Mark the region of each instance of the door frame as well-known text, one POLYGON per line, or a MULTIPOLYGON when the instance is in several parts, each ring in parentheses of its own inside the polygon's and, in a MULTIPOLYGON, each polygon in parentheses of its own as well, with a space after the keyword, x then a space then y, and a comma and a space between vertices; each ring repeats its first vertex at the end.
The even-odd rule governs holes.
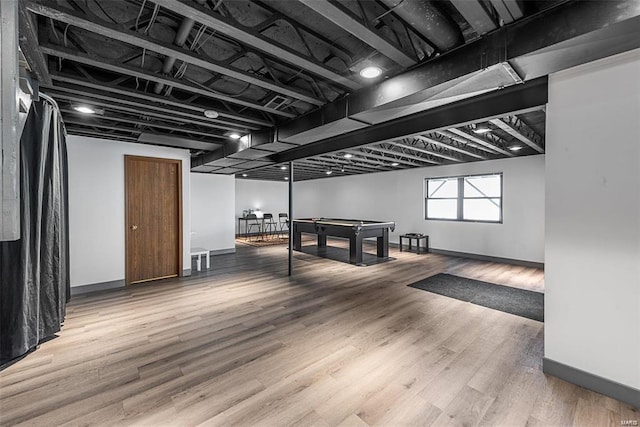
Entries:
MULTIPOLYGON (((128 190, 129 164, 129 160, 133 160, 164 163, 176 164, 178 168, 177 176, 178 196, 178 240, 177 244, 178 268, 178 277, 184 276, 183 269, 183 192, 182 169, 182 159, 161 158, 133 155, 124 155, 124 161, 125 171, 124 175, 125 215, 125 286, 131 285, 130 281, 129 262, 129 230, 130 226, 129 217, 129 198, 128 190)), ((149 281, 156 279, 150 279, 149 281)))

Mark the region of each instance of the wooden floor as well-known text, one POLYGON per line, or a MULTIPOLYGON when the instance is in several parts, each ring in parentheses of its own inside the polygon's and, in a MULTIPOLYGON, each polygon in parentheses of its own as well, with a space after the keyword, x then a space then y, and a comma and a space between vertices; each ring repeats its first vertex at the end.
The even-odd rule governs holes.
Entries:
POLYGON ((533 425, 619 426, 622 420, 639 420, 640 414, 620 402, 542 374, 543 325, 538 322, 405 286, 430 275, 443 272, 534 290, 542 290, 544 278, 541 270, 434 255, 419 255, 390 249, 395 261, 362 268, 301 253, 295 255, 295 277, 286 277, 286 247, 278 246, 256 248, 238 244, 238 253, 213 257, 211 270, 188 278, 151 283, 72 299, 62 333, 23 359, 0 372, 0 423, 39 425, 257 425, 261 426, 474 425, 524 426, 533 425))

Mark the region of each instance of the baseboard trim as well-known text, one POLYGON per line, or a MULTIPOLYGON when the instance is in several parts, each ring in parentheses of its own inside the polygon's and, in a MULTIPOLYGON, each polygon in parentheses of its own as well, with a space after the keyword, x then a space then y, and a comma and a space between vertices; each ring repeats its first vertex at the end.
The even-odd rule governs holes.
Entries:
POLYGON ((599 376, 561 363, 548 358, 543 358, 543 363, 542 368, 544 373, 583 387, 626 403, 640 409, 640 390, 599 376))
POLYGON ((88 284, 79 286, 74 286, 70 288, 71 292, 71 296, 84 294, 113 289, 125 287, 125 283, 124 279, 120 279, 122 280, 117 280, 105 282, 101 282, 92 284, 88 284))
MULTIPOLYGON (((84 294, 125 287, 125 283, 124 279, 119 280, 89 284, 71 287, 71 296, 84 294)), ((209 255, 220 255, 233 253, 237 252, 235 248, 224 248, 226 249, 211 250, 209 255)), ((192 268, 183 269, 182 273, 182 277, 187 277, 192 275, 192 268)))
POLYGON ((460 252, 445 250, 434 248, 430 248, 429 252, 438 254, 474 259, 485 261, 493 262, 497 262, 507 264, 516 265, 535 268, 544 269, 544 263, 535 262, 515 259, 496 257, 478 254, 460 252))
POLYGON ((214 256, 217 255, 221 255, 235 253, 236 251, 235 246, 234 248, 230 248, 214 250, 209 251, 211 256, 212 255, 214 256))

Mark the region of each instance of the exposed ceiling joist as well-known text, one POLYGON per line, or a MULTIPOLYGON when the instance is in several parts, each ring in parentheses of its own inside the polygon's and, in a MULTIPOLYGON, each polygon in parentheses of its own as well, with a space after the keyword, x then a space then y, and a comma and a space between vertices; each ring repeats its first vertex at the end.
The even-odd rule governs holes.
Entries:
MULTIPOLYGON (((386 149, 379 146, 367 146, 366 148, 386 154, 404 159, 409 159, 423 163, 437 165, 441 164, 441 162, 414 155, 393 150, 386 149)), ((401 161, 394 159, 389 159, 392 160, 401 161)))
POLYGON ((476 32, 478 35, 482 35, 495 29, 496 25, 494 21, 481 2, 477 0, 450 0, 455 7, 476 32))
POLYGON ((305 159, 305 161, 317 161, 317 159, 339 164, 342 166, 353 168, 365 172, 374 172, 380 169, 376 166, 370 166, 372 165, 358 163, 357 160, 352 161, 341 159, 335 157, 331 157, 319 156, 320 157, 309 159, 305 159))
MULTIPOLYGON (((302 162, 296 162, 294 169, 294 174, 297 172, 301 174, 311 175, 316 174, 322 173, 328 169, 319 165, 302 162)), ((288 171, 273 170, 268 172, 270 172, 276 175, 288 174, 288 171)), ((260 171, 266 171, 264 168, 260 171)))
POLYGON ((170 135, 151 132, 143 132, 138 138, 138 142, 147 143, 155 145, 162 145, 171 147, 195 150, 211 150, 213 146, 219 146, 219 144, 215 142, 205 141, 188 137, 184 137, 177 135, 170 135))
MULTIPOLYGON (((394 162, 411 166, 420 166, 420 163, 416 163, 412 161, 407 160, 396 157, 390 157, 378 154, 373 153, 365 150, 376 151, 382 153, 384 152, 379 149, 375 149, 374 147, 363 147, 358 150, 352 152, 357 154, 358 156, 362 156, 367 158, 379 160, 388 164, 392 163, 394 162)), ((380 162, 377 163, 380 164, 380 162)))
POLYGON ((48 92, 54 95, 58 98, 71 100, 80 103, 85 103, 114 110, 123 111, 138 115, 143 115, 156 117, 170 121, 192 124, 219 130, 232 131, 243 133, 247 132, 246 128, 221 125, 201 120, 194 120, 195 116, 190 115, 185 117, 178 114, 174 111, 157 107, 152 105, 128 102, 124 99, 112 98, 97 94, 60 86, 48 87, 48 92))
POLYGON ((38 29, 34 18, 28 11, 23 2, 18 2, 19 20, 19 46, 37 80, 44 85, 52 85, 51 80, 45 58, 38 48, 38 29))
POLYGON ((448 144, 426 136, 421 135, 417 135, 413 138, 419 139, 425 142, 433 145, 438 147, 454 151, 459 153, 465 155, 482 160, 487 160, 487 157, 455 146, 448 144))
POLYGON ((100 132, 93 130, 89 130, 72 126, 66 126, 67 133, 71 135, 84 136, 94 138, 98 138, 109 139, 118 141, 131 142, 138 142, 138 138, 134 136, 129 136, 120 134, 116 134, 104 132, 100 132))
POLYGON ((128 132, 136 134, 140 134, 144 131, 140 129, 117 127, 119 126, 113 126, 101 123, 89 122, 82 120, 77 120, 66 118, 64 120, 65 126, 72 125, 76 125, 82 127, 86 127, 104 129, 117 131, 122 132, 128 132))
POLYGON ((451 156, 435 151, 428 150, 424 148, 413 146, 415 145, 410 145, 393 141, 388 143, 399 148, 408 150, 429 155, 437 157, 456 162, 461 162, 462 160, 458 158, 451 156))
POLYGON ((495 151, 482 145, 476 144, 464 137, 458 135, 447 130, 437 130, 436 133, 443 137, 447 138, 470 147, 472 147, 478 150, 491 155, 494 156, 497 154, 495 151))
MULTIPOLYGON (((391 165, 380 160, 390 160, 382 156, 376 155, 372 153, 366 153, 359 150, 354 150, 349 152, 355 156, 351 159, 364 164, 376 165, 371 167, 374 167, 377 171, 381 167, 386 167, 391 165)), ((309 160, 308 158, 304 160, 309 160)))
MULTIPOLYGON (((211 139, 225 139, 222 137, 193 129, 172 125, 174 126, 153 122, 155 121, 148 121, 125 118, 118 116, 111 116, 103 115, 98 117, 98 119, 103 120, 126 123, 138 125, 146 127, 161 129, 183 133, 202 136, 211 139)), ((68 114, 72 114, 78 117, 82 117, 86 119, 86 115, 70 109, 61 108, 61 111, 68 114)), ((221 143, 217 141, 210 141, 218 146, 211 148, 217 148, 221 143)), ((90 126, 91 122, 87 120, 87 125, 90 126)))
POLYGON ((532 130, 528 126, 518 119, 514 117, 508 117, 501 119, 492 119, 490 122, 535 150, 539 153, 544 153, 544 150, 541 145, 541 138, 532 130))
POLYGON ((159 82, 189 92, 213 99, 243 106, 266 112, 272 114, 290 118, 296 117, 290 113, 270 108, 253 102, 245 101, 218 93, 178 79, 167 76, 162 76, 147 72, 134 67, 128 66, 123 64, 117 65, 107 62, 102 58, 98 58, 92 55, 77 53, 61 47, 46 44, 39 47, 43 53, 113 72, 130 76, 144 79, 155 82, 159 82))
MULTIPOLYGON (((124 123, 139 124, 139 125, 152 126, 167 130, 193 134, 203 136, 209 139, 215 139, 223 141, 229 140, 226 136, 220 135, 189 127, 181 123, 171 123, 171 121, 164 120, 160 117, 154 117, 151 115, 145 115, 143 116, 148 117, 154 121, 147 121, 135 118, 129 118, 117 115, 102 114, 94 118, 104 118, 105 120, 116 121, 120 121, 124 123), (158 123, 159 120, 162 123, 158 123)), ((84 113, 80 113, 74 110, 64 109, 60 110, 65 111, 79 116, 80 117, 87 117, 84 113)), ((58 95, 59 98, 64 99, 64 97, 58 95)), ((130 112, 129 112, 129 114, 135 114, 130 112)))
POLYGON ((328 0, 298 0, 308 7, 334 23, 346 31, 357 37, 381 53, 404 67, 410 67, 418 62, 394 44, 386 40, 375 32, 368 28, 355 18, 344 8, 337 3, 333 3, 328 0))
POLYGON ((522 18, 524 14, 523 13, 520 0, 491 0, 491 3, 494 7, 505 24, 509 24, 515 20, 522 18))
MULTIPOLYGON (((119 87, 112 83, 96 82, 92 82, 66 75, 51 73, 52 80, 75 85, 83 86, 88 88, 95 89, 104 95, 115 100, 134 98, 141 101, 148 101, 187 110, 191 110, 201 114, 208 108, 197 106, 191 104, 177 101, 170 97, 165 97, 136 91, 119 87)), ((213 120, 218 123, 247 127, 249 129, 256 130, 261 128, 254 125, 272 127, 273 123, 268 121, 243 115, 233 114, 216 110, 220 117, 241 121, 254 124, 253 125, 231 122, 226 121, 222 119, 217 119, 213 120)), ((149 102, 143 103, 148 106, 149 102)), ((177 110, 170 110, 173 112, 179 111, 177 110)), ((54 87, 60 87, 59 84, 54 87)))
POLYGON ((99 21, 94 17, 87 19, 81 14, 69 9, 64 10, 53 7, 48 4, 35 3, 31 1, 27 3, 27 8, 34 13, 119 41, 167 56, 172 57, 215 73, 222 74, 302 101, 319 106, 325 104, 323 100, 281 84, 242 70, 230 67, 219 61, 208 58, 203 59, 202 55, 173 45, 156 40, 150 37, 124 28, 118 25, 103 21, 99 21))
POLYGON ((298 68, 300 67, 319 76, 352 90, 360 89, 361 84, 348 78, 329 68, 325 65, 311 57, 305 56, 290 48, 270 39, 254 29, 244 27, 193 2, 189 3, 179 0, 152 0, 156 3, 176 13, 190 18, 219 32, 272 56, 287 62, 298 68))
MULTIPOLYGON (((513 158, 514 154, 495 145, 489 142, 484 139, 470 134, 460 129, 453 128, 449 128, 447 131, 459 137, 472 142, 489 150, 493 152, 508 156, 513 158)), ((445 133, 445 135, 450 136, 450 135, 445 133)))

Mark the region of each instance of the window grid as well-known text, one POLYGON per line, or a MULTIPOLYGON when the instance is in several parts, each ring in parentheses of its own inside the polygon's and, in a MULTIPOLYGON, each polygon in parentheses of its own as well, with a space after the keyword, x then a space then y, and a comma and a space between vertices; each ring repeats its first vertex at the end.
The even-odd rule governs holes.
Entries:
MULTIPOLYGON (((435 220, 468 222, 503 223, 502 199, 503 201, 503 180, 502 173, 493 173, 491 174, 470 175, 449 177, 429 178, 425 178, 425 220, 435 220), (465 201, 470 201, 472 200, 486 200, 493 205, 498 208, 498 212, 497 219, 465 219, 465 201), (448 217, 444 216, 430 216, 429 201, 443 201, 445 200, 456 200, 456 214, 448 217), (499 191, 494 195, 490 191, 486 192, 474 185, 473 179, 492 178, 499 178, 499 191), (447 197, 433 197, 445 183, 452 180, 456 180, 457 184, 457 193, 456 197, 451 196, 447 197), (465 196, 465 183, 474 189, 480 195, 465 196), (430 191, 430 183, 433 183, 443 181, 434 191, 430 191)), ((471 217, 478 216, 478 212, 467 212, 467 217, 471 217)))

